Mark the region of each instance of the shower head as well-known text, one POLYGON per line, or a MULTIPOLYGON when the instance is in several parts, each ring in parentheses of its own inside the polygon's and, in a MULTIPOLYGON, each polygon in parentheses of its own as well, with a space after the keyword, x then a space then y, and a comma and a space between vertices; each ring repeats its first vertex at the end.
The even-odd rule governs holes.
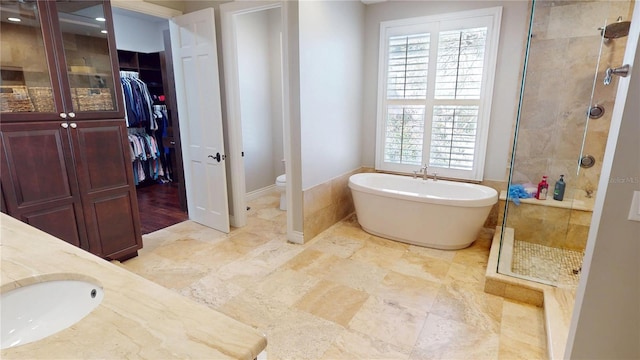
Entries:
POLYGON ((630 21, 621 21, 621 17, 619 17, 617 22, 606 25, 604 28, 600 28, 602 36, 606 39, 615 39, 627 36, 629 32, 630 26, 630 21))

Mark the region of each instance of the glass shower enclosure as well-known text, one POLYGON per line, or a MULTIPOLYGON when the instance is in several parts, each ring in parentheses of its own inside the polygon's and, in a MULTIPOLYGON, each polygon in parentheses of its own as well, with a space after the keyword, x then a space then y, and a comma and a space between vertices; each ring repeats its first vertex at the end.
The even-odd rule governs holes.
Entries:
POLYGON ((590 225, 593 205, 601 170, 618 80, 615 72, 623 73, 621 66, 626 44, 625 26, 627 32, 633 9, 633 1, 563 1, 533 0, 518 113, 514 134, 508 185, 508 190, 501 193, 500 216, 502 223, 501 245, 498 269, 499 273, 559 287, 575 287, 580 277, 582 260, 590 225), (546 199, 536 198, 539 183, 544 176, 548 177, 548 195, 546 199), (563 197, 554 194, 555 182, 562 176, 566 184, 563 197))

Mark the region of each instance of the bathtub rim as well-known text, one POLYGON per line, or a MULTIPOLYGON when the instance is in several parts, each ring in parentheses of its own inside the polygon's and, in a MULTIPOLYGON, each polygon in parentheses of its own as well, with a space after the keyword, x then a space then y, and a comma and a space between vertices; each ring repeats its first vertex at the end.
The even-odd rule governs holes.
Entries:
POLYGON ((358 191, 374 195, 399 199, 409 201, 449 206, 466 207, 481 207, 492 206, 498 203, 499 197, 498 191, 491 187, 479 184, 453 181, 447 180, 437 180, 437 182, 457 187, 471 188, 486 196, 475 198, 460 199, 432 196, 426 196, 416 193, 403 193, 398 190, 394 190, 381 188, 375 188, 361 184, 356 182, 358 178, 372 177, 370 176, 385 178, 402 178, 402 181, 420 181, 428 183, 433 183, 434 179, 414 179, 409 176, 396 174, 380 173, 360 173, 349 176, 348 187, 353 191, 358 191))

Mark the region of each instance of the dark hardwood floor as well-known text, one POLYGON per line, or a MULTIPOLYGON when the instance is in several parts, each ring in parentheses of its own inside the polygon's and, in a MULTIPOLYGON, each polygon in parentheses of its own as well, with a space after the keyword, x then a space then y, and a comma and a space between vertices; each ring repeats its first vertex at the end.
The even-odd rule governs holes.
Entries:
POLYGON ((180 209, 177 184, 172 183, 154 184, 139 187, 136 189, 141 223, 141 228, 142 234, 147 234, 178 223, 188 219, 188 214, 180 209))

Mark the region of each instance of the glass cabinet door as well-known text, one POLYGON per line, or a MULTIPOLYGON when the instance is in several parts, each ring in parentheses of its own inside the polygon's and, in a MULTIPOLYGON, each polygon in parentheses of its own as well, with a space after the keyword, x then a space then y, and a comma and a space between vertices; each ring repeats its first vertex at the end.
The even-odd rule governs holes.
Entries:
POLYGON ((42 28, 41 15, 35 0, 26 0, 19 1, 0 0, 0 29, 2 41, 0 41, 0 113, 54 113, 62 106, 56 89, 52 88, 52 81, 42 28), (58 97, 57 103, 53 96, 58 97))
POLYGON ((115 89, 119 89, 119 78, 116 86, 113 70, 110 39, 106 18, 104 1, 97 1, 57 0, 55 4, 64 52, 64 58, 71 93, 72 107, 74 113, 92 112, 117 111, 117 105, 115 89))

